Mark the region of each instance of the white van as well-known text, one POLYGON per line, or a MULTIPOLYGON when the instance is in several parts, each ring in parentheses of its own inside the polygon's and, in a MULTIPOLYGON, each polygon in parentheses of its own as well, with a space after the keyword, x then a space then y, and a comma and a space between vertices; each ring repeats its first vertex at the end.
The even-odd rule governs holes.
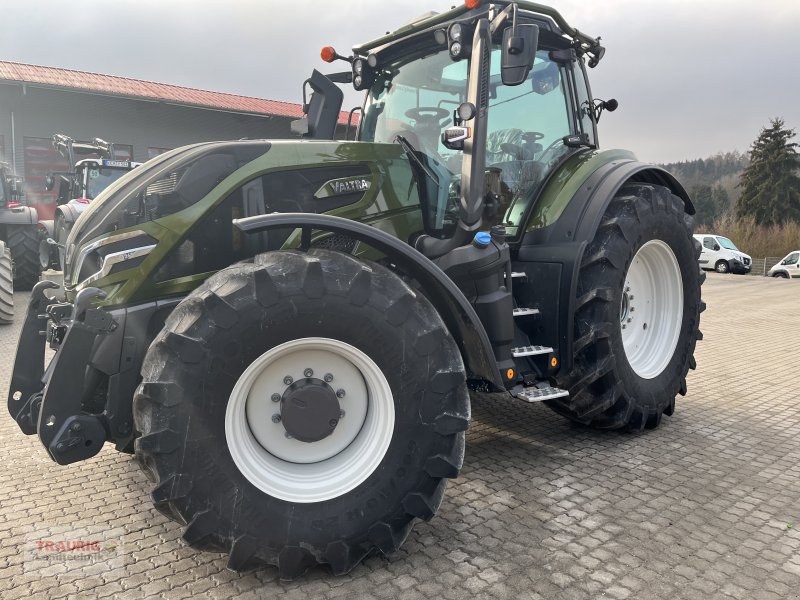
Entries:
POLYGON ((800 278, 800 250, 797 250, 790 253, 768 271, 767 275, 771 277, 794 278, 800 278))
POLYGON ((695 234, 694 237, 700 242, 702 249, 699 259, 700 267, 704 269, 712 269, 720 273, 740 273, 745 274, 749 273, 752 267, 752 260, 750 256, 740 251, 731 240, 723 236, 712 234, 695 234))

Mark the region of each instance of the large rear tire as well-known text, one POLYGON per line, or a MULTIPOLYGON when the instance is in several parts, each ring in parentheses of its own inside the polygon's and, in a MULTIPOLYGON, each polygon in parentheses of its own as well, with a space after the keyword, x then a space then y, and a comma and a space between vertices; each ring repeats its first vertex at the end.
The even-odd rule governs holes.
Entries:
POLYGON ((575 312, 574 366, 571 372, 559 378, 559 386, 570 390, 570 396, 547 402, 550 407, 569 418, 597 428, 640 430, 658 426, 663 414, 673 414, 676 394, 686 394, 686 374, 697 365, 693 355, 697 339, 703 339, 699 329, 700 314, 705 308, 699 291, 705 276, 698 267, 700 245, 692 238, 692 220, 684 211, 683 202, 664 187, 641 184, 626 184, 607 207, 595 237, 586 249, 580 269, 575 312))
POLYGON ((137 459, 156 484, 151 495, 158 510, 187 526, 182 537, 194 547, 229 553, 228 568, 240 571, 262 564, 277 565, 281 579, 293 579, 316 564, 329 564, 336 575, 346 573, 375 548, 387 554, 397 549, 409 532, 414 518, 431 519, 442 500, 446 478, 456 477, 463 462, 464 434, 469 422, 469 400, 460 353, 432 305, 389 270, 342 253, 316 249, 309 252, 271 252, 220 271, 181 302, 151 346, 142 369, 143 380, 134 398, 134 419, 141 436, 135 443, 137 459))
POLYGON ((36 225, 8 226, 8 237, 7 244, 10 250, 14 268, 14 286, 20 290, 30 290, 39 280, 41 272, 39 261, 39 244, 40 240, 36 225))
POLYGON ((0 324, 9 324, 13 322, 14 315, 13 294, 14 290, 13 283, 13 277, 12 262, 10 253, 4 242, 0 241, 0 324))

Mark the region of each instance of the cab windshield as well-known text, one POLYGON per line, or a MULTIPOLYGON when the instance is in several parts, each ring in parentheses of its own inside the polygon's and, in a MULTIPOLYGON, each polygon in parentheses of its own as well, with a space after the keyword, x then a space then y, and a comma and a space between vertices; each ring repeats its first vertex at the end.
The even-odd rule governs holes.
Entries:
POLYGON ((732 241, 727 238, 721 236, 717 238, 721 246, 726 249, 730 250, 734 250, 738 251, 738 249, 732 241))
MULTIPOLYGON (((509 87, 502 84, 500 73, 501 48, 496 44, 492 49, 489 85, 490 92, 486 155, 487 182, 500 194, 500 205, 491 223, 505 223, 510 235, 516 235, 527 205, 548 174, 570 150, 562 140, 573 132, 573 120, 570 115, 565 67, 551 60, 547 49, 539 50, 528 79, 519 86, 509 87)), ((459 187, 463 152, 446 148, 441 141, 442 130, 453 124, 453 112, 467 98, 468 60, 452 62, 446 47, 409 56, 405 55, 381 70, 367 96, 360 136, 361 141, 392 143, 399 134, 431 162, 439 178, 439 187, 445 189, 449 198, 443 212, 454 218, 460 196, 459 187)))
POLYGON ((112 183, 130 171, 129 169, 106 167, 89 166, 91 167, 85 167, 85 197, 88 199, 94 199, 112 183))

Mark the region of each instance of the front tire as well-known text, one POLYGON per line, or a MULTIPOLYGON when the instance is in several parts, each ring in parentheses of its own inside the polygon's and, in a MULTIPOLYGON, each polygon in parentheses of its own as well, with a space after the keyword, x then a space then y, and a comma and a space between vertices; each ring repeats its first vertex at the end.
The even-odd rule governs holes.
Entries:
POLYGON ((609 204, 594 239, 586 248, 580 269, 575 314, 574 366, 571 372, 558 378, 558 386, 570 390, 570 396, 548 402, 550 407, 569 418, 597 428, 638 430, 659 425, 662 414, 673 414, 676 394, 686 394, 686 374, 697 365, 693 356, 696 343, 702 336, 699 330, 699 315, 705 307, 700 295, 701 284, 705 277, 697 263, 701 247, 692 237, 691 219, 686 218, 681 200, 664 187, 639 184, 626 184, 609 204))
POLYGON ((722 273, 723 274, 728 273, 730 270, 728 262, 724 260, 721 260, 716 263, 715 267, 715 271, 718 273, 722 273))
POLYGON ((219 272, 189 295, 174 311, 149 350, 142 369, 143 380, 134 399, 134 419, 141 436, 135 444, 137 459, 156 483, 152 496, 158 510, 187 526, 183 538, 194 547, 229 553, 229 569, 244 570, 262 564, 277 565, 281 579, 293 579, 315 564, 329 564, 336 575, 346 573, 375 548, 385 553, 395 551, 408 535, 414 518, 431 519, 442 500, 446 478, 456 477, 463 461, 465 432, 469 421, 469 401, 460 352, 431 304, 387 269, 340 253, 317 249, 309 252, 271 252, 219 272), (325 413, 325 419, 310 423, 317 413, 325 413), (349 418, 357 425, 346 432, 349 418), (345 412, 336 424, 339 408, 345 412))

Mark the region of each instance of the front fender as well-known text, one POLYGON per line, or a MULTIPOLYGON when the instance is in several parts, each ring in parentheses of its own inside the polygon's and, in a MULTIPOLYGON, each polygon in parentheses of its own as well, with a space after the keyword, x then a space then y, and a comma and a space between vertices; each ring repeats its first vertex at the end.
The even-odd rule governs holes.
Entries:
POLYGON ((432 261, 404 242, 374 227, 344 218, 320 214, 296 213, 274 213, 233 220, 234 225, 244 232, 251 233, 281 228, 299 228, 307 231, 320 230, 346 235, 372 247, 381 252, 395 264, 419 282, 428 298, 434 305, 460 349, 469 379, 486 381, 498 391, 505 390, 489 339, 474 309, 456 285, 432 261))
POLYGON ((59 206, 56 210, 56 215, 60 215, 65 222, 73 225, 77 219, 87 206, 88 205, 79 203, 72 199, 71 201, 59 206))

